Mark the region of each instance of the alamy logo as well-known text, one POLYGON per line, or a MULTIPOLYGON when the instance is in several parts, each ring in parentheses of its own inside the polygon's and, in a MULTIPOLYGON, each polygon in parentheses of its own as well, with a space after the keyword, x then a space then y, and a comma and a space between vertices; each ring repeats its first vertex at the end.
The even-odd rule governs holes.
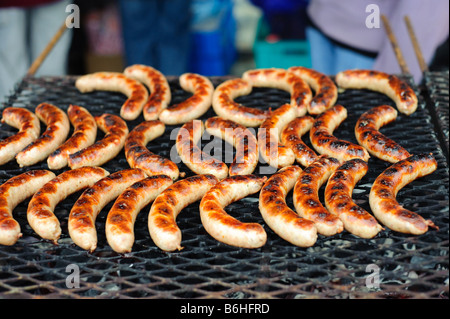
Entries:
POLYGON ((366 6, 366 13, 370 13, 369 14, 366 18, 365 23, 366 27, 370 29, 375 28, 380 28, 380 10, 378 5, 374 4, 370 4, 366 6))
POLYGON ((380 268, 375 264, 369 264, 366 268, 366 272, 370 272, 370 274, 366 277, 366 281, 365 281, 367 289, 379 289, 380 287, 380 268))
POLYGON ((65 23, 67 28, 80 28, 80 10, 77 4, 71 4, 66 6, 65 12, 70 13, 66 18, 65 23))

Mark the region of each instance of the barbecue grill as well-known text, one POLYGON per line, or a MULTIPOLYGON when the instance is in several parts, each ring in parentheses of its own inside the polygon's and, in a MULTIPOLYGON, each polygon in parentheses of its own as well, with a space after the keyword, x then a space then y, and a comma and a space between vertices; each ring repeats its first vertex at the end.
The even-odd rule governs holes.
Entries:
MULTIPOLYGON (((449 264, 448 127, 448 72, 429 76, 424 87, 414 87, 419 98, 419 109, 409 117, 400 113, 396 121, 382 128, 382 132, 405 147, 411 153, 433 153, 438 163, 438 168, 433 174, 417 180, 400 191, 397 197, 401 204, 435 223, 439 228, 418 236, 397 233, 386 228, 373 239, 361 239, 345 231, 329 238, 320 235, 314 247, 299 248, 281 239, 265 224, 258 210, 258 193, 229 205, 226 211, 243 222, 259 222, 269 234, 266 245, 258 249, 236 248, 216 241, 204 229, 200 220, 198 202, 185 208, 176 219, 182 233, 183 250, 169 253, 161 251, 152 241, 148 233, 147 218, 150 206, 143 209, 137 218, 135 228, 136 240, 131 253, 117 254, 107 244, 104 228, 107 213, 113 204, 107 205, 97 218, 98 247, 92 254, 74 245, 67 231, 67 222, 71 207, 81 193, 73 194, 57 206, 55 212, 61 223, 62 235, 57 245, 39 238, 29 226, 26 218, 27 200, 14 210, 14 216, 21 226, 23 235, 14 246, 0 246, 0 297, 5 298, 205 298, 232 299, 266 298, 275 299, 308 298, 371 298, 381 299, 422 298, 448 299, 449 264), (69 281, 77 271, 79 282, 69 281)), ((94 115, 105 113, 118 114, 125 97, 121 93, 98 91, 81 95, 74 86, 76 76, 60 77, 28 77, 18 84, 1 109, 8 106, 23 107, 33 111, 40 102, 49 102, 65 110, 72 104, 84 106, 94 115)), ((359 116, 369 108, 394 102, 382 94, 366 90, 347 90, 340 93, 337 103, 347 108, 349 117, 335 131, 336 136, 356 143, 354 127, 359 116)), ((250 107, 275 108, 289 101, 289 94, 283 91, 267 88, 255 88, 250 95, 240 97, 235 100, 250 107)), ((373 158, 369 160, 369 172, 356 186, 353 197, 358 205, 369 211, 368 196, 373 180, 391 164, 373 158)), ((176 130, 179 126, 167 126, 164 135, 146 145, 153 153, 173 159, 176 130)), ((45 161, 23 169, 13 161, 0 167, 0 183, 29 169, 48 169, 45 161)), ((169 78, 172 94, 172 103, 178 103, 191 95, 181 89, 176 78, 169 78)), ((111 173, 128 167, 123 151, 117 157, 102 166, 111 173)), ((0 140, 16 131, 4 124, 0 124, 0 140)), ((234 151, 223 142, 215 140, 218 150, 234 151)), ((178 160, 179 169, 188 176, 195 175, 178 160)), ((229 77, 211 77, 212 82, 216 86, 229 77)), ((206 132, 201 142, 204 147, 213 140, 206 132)), ((143 120, 142 114, 137 120, 128 122, 130 130, 143 120)), ((263 174, 264 163, 257 166, 255 174, 263 174)), ((293 207, 292 192, 287 195, 288 206, 293 207)), ((201 119, 216 115, 211 108, 201 119)))

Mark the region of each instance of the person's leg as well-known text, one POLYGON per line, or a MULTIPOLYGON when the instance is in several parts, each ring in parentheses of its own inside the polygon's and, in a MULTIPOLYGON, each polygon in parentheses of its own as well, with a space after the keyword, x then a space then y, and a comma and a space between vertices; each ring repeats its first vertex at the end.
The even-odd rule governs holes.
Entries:
POLYGON ((335 67, 333 74, 337 74, 339 72, 350 69, 371 69, 374 63, 375 59, 371 57, 341 46, 336 46, 335 55, 336 62, 335 67))
POLYGON ((4 101, 5 97, 12 92, 15 83, 19 81, 25 74, 27 70, 29 62, 27 42, 26 41, 26 11, 18 8, 0 9, 0 37, 1 41, 0 48, 0 103, 4 101))
POLYGON ((160 3, 160 15, 158 20, 159 38, 157 55, 159 64, 159 70, 166 75, 180 75, 187 72, 190 54, 191 22, 190 5, 191 1, 187 0, 162 0, 160 3))
POLYGON ((310 46, 311 62, 311 67, 314 69, 327 75, 333 75, 335 62, 335 45, 325 36, 321 32, 315 28, 311 27, 306 27, 306 36, 310 46))
POLYGON ((157 45, 158 34, 161 32, 158 28, 156 22, 159 17, 157 2, 156 0, 120 0, 119 5, 121 17, 123 40, 124 38, 125 60, 127 65, 138 64, 145 64, 157 68, 157 61, 155 57, 155 53, 157 45))
MULTIPOLYGON (((39 6, 30 9, 30 22, 29 37, 31 58, 32 62, 38 57, 45 48, 61 26, 65 21, 69 13, 65 12, 66 8, 71 2, 68 0, 63 0, 51 4, 39 6)), ((35 75, 48 75, 57 76, 67 74, 68 58, 72 35, 72 30, 68 27, 37 71, 35 75)))

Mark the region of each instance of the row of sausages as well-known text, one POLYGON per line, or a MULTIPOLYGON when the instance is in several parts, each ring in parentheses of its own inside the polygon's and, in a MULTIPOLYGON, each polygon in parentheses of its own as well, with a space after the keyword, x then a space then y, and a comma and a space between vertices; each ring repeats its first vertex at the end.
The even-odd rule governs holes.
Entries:
MULTIPOLYGON (((338 90, 329 78, 315 71, 300 67, 288 70, 272 69, 252 70, 245 73, 242 78, 225 81, 215 89, 207 78, 192 73, 180 76, 180 86, 194 95, 183 102, 169 107, 170 91, 166 80, 158 71, 150 67, 135 65, 126 69, 124 73, 96 73, 80 77, 75 84, 80 91, 107 90, 120 91, 128 96, 118 116, 109 114, 93 117, 82 107, 70 106, 67 113, 48 103, 43 103, 36 108, 36 115, 24 109, 8 108, 4 110, 2 121, 19 128, 19 134, 0 142, 0 165, 15 157, 20 166, 28 166, 47 158, 49 169, 58 169, 67 165, 72 169, 57 176, 47 171, 40 171, 44 177, 51 178, 44 190, 31 188, 16 198, 8 192, 8 187, 26 184, 28 176, 14 178, 4 184, 0 243, 13 244, 21 235, 12 217, 13 205, 32 195, 27 214, 30 225, 42 237, 56 241, 60 235, 60 229, 51 212, 58 201, 71 192, 58 184, 69 183, 75 191, 87 187, 91 179, 78 176, 82 170, 95 170, 97 181, 86 190, 74 206, 69 217, 69 232, 74 242, 85 249, 92 250, 96 248, 95 217, 107 203, 120 194, 119 210, 128 210, 128 215, 108 214, 107 233, 131 233, 137 212, 154 199, 149 216, 149 231, 154 242, 163 250, 181 249, 181 233, 175 223, 176 215, 189 204, 201 199, 200 210, 203 226, 215 239, 240 247, 259 247, 267 241, 264 230, 260 225, 239 223, 222 209, 231 202, 260 191, 260 211, 268 225, 283 238, 296 245, 304 247, 314 244, 318 233, 330 236, 345 229, 366 239, 375 236, 382 228, 374 218, 352 202, 351 195, 354 186, 367 171, 368 153, 395 164, 377 178, 370 194, 371 208, 378 220, 393 230, 417 234, 425 232, 433 223, 401 207, 394 198, 398 190, 416 178, 430 173, 436 169, 436 162, 431 153, 413 156, 378 131, 379 127, 396 119, 397 111, 389 106, 380 106, 361 115, 355 128, 356 138, 362 146, 334 138, 333 131, 346 117, 345 107, 335 104, 338 90), (172 161, 151 153, 145 145, 164 133, 165 125, 184 124, 177 135, 176 144, 178 154, 187 167, 199 175, 172 183, 183 175, 172 161), (291 92, 291 103, 274 110, 264 111, 237 104, 233 99, 258 86, 274 87, 291 92), (236 156, 229 168, 222 162, 204 153, 196 146, 205 128, 210 134, 219 136, 236 147, 236 156), (131 169, 111 174, 98 167, 116 156, 123 147, 131 169), (252 175, 260 156, 279 171, 269 178, 252 175), (125 121, 137 118, 142 111, 146 120, 129 132, 125 121), (138 195, 145 179, 158 186, 150 194, 138 195), (284 198, 292 187, 297 215, 287 206, 284 198), (212 104, 217 116, 203 122, 196 119, 205 113, 212 104), (326 209, 318 200, 318 190, 326 181, 326 209), (319 155, 307 147, 300 137, 309 130, 311 143, 319 155), (39 118, 47 124, 47 130, 38 138, 39 118), (94 143, 97 126, 106 133, 103 139, 94 143), (260 128, 256 138, 247 128, 256 126, 260 128), (66 141, 69 131, 69 118, 75 133, 66 141), (124 199, 130 192, 134 192, 132 203, 124 199), (126 177, 130 171, 136 174, 138 180, 126 177), (24 154, 32 154, 27 161, 20 160, 24 154), (307 168, 293 165, 295 160, 307 168), (150 96, 142 83, 148 85, 150 96), (309 85, 316 92, 313 97, 309 85), (315 119, 305 114, 317 115, 315 119), (136 196, 143 199, 136 202, 136 196)), ((409 86, 394 76, 372 71, 352 70, 339 73, 335 79, 341 87, 369 88, 386 94, 394 100, 399 111, 409 116, 417 107, 417 98, 409 86)), ((107 240, 116 251, 131 251, 130 239, 124 249, 107 240)))

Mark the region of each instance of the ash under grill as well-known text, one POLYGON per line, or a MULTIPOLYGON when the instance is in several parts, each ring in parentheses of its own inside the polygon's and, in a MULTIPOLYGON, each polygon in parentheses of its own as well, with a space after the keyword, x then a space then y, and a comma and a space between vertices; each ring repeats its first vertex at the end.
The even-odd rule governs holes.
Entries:
MULTIPOLYGON (((433 174, 418 180, 402 189, 396 198, 406 207, 432 220, 440 228, 419 236, 405 235, 385 229, 372 239, 361 239, 345 231, 331 238, 320 235, 316 244, 309 248, 297 248, 278 237, 264 222, 258 210, 258 193, 228 206, 227 211, 240 220, 260 223, 268 233, 267 244, 261 248, 252 250, 232 247, 218 242, 208 235, 201 224, 197 203, 190 205, 176 219, 182 231, 182 244, 184 249, 179 252, 167 253, 156 247, 148 234, 147 223, 148 206, 138 215, 135 227, 136 240, 131 253, 124 255, 117 254, 107 244, 104 229, 105 219, 112 202, 97 217, 98 247, 94 253, 88 253, 72 243, 67 230, 67 221, 70 209, 80 194, 74 194, 58 205, 55 212, 61 223, 62 235, 57 246, 38 237, 27 224, 26 215, 27 201, 19 205, 13 215, 22 227, 23 236, 13 247, 0 246, 0 295, 5 298, 83 298, 87 297, 106 298, 283 298, 448 298, 449 208, 447 162, 432 121, 430 109, 425 107, 427 98, 418 91, 420 104, 417 112, 408 117, 401 114, 395 122, 383 128, 382 132, 402 145, 411 153, 432 152, 438 161, 438 169, 433 174), (74 264, 80 270, 80 288, 68 288, 66 281, 74 264), (366 280, 373 274, 373 269, 379 271, 379 287, 367 285, 366 280)), ((125 97, 121 94, 108 92, 79 93, 74 86, 75 77, 44 77, 24 79, 2 108, 10 105, 32 109, 45 100, 66 110, 71 103, 87 107, 95 116, 105 112, 118 114, 125 97)), ((338 102, 348 109, 348 119, 335 131, 335 135, 356 143, 353 130, 358 117, 369 108, 383 104, 393 104, 385 95, 365 90, 347 90, 339 95, 338 102)), ((267 108, 275 108, 289 101, 289 94, 273 89, 255 88, 251 95, 240 97, 236 100, 248 106, 267 108)), ((355 188, 354 199, 360 206, 369 211, 368 196, 373 180, 391 164, 370 158, 369 171, 355 188)), ((146 146, 154 153, 170 158, 175 139, 174 126, 167 126, 165 134, 146 146)), ((13 161, 0 167, 0 182, 26 171, 13 161)), ((122 151, 115 159, 102 166, 111 173, 129 167, 122 151)), ((190 95, 181 90, 176 79, 170 79, 173 104, 183 100, 190 95)), ((14 129, 0 124, 0 139, 14 133, 14 129)), ((25 169, 48 169, 46 162, 25 169)), ((130 130, 143 120, 142 115, 137 121, 128 122, 130 130)), ((178 163, 180 170, 193 175, 183 163, 178 163)), ((216 87, 226 78, 211 78, 216 87)), ((211 108, 202 120, 215 115, 211 108)), ((203 147, 211 141, 205 132, 203 147)), ((286 199, 293 208, 291 192, 286 199)), ((254 173, 261 172, 262 163, 254 173)))

